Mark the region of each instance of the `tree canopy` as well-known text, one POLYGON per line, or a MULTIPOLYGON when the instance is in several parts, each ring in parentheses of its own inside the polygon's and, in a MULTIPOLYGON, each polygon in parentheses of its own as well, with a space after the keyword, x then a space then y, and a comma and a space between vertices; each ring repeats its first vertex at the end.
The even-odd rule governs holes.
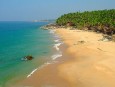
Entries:
POLYGON ((115 32, 115 9, 111 9, 109 10, 104 10, 90 11, 81 12, 71 13, 65 14, 58 18, 56 21, 57 24, 63 26, 67 25, 68 22, 71 23, 69 22, 74 23, 72 24, 76 27, 86 27, 90 28, 95 26, 97 28, 103 31, 106 27, 107 27, 113 31, 115 32))

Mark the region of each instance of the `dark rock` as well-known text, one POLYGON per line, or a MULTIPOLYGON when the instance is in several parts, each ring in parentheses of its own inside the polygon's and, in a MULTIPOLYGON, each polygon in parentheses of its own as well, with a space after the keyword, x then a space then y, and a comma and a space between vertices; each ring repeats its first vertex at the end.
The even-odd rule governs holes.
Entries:
POLYGON ((112 35, 113 33, 112 29, 108 27, 104 27, 103 32, 103 33, 108 35, 112 35))
POLYGON ((28 60, 32 60, 33 58, 33 56, 29 55, 24 57, 20 60, 24 60, 24 61, 28 60))
POLYGON ((78 42, 73 45, 80 45, 86 43, 85 41, 78 41, 78 42))
POLYGON ((26 56, 27 60, 32 60, 34 58, 31 56, 26 56))
POLYGON ((108 35, 103 35, 103 38, 98 41, 103 41, 107 42, 112 40, 112 36, 108 35))
POLYGON ((115 43, 115 35, 112 35, 112 39, 115 43))
POLYGON ((57 24, 53 23, 40 27, 45 30, 58 28, 62 26, 58 26, 57 24))
POLYGON ((84 44, 86 42, 84 41, 78 41, 79 43, 84 44))

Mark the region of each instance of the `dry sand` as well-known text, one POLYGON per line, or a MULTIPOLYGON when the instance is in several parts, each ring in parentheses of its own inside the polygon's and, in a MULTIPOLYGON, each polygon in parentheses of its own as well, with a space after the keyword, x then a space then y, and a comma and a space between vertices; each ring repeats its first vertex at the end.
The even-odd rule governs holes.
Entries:
POLYGON ((62 29, 56 29, 56 33, 61 37, 63 41, 67 46, 61 46, 62 51, 63 49, 63 54, 62 58, 55 60, 58 61, 58 62, 54 64, 51 64, 41 69, 36 72, 30 77, 24 81, 21 85, 23 87, 23 86, 32 87, 115 87, 115 42, 110 41, 110 42, 99 41, 101 38, 102 40, 102 35, 97 33, 84 31, 78 30, 72 30, 66 29, 60 28, 62 29))

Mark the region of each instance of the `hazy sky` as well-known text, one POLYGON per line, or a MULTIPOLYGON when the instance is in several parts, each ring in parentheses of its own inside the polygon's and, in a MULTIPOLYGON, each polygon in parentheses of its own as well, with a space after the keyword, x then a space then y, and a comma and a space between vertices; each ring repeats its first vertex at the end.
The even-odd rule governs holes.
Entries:
POLYGON ((91 10, 108 9, 115 9, 115 0, 0 0, 0 21, 29 21, 37 19, 39 20, 46 19, 55 19, 61 15, 67 13, 79 11, 91 10))

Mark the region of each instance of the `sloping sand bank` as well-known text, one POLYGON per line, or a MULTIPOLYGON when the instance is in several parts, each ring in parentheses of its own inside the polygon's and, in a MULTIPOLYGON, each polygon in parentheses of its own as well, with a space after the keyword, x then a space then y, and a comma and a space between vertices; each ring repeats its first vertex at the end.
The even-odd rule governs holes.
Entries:
POLYGON ((62 36, 63 39, 66 44, 70 46, 68 48, 66 51, 74 55, 74 59, 73 57, 72 60, 60 65, 58 69, 59 69, 60 73, 60 77, 61 76, 66 79, 71 83, 71 87, 115 87, 115 43, 113 42, 108 42, 98 41, 103 38, 101 34, 97 34, 93 32, 89 32, 77 30, 68 30, 62 29, 57 31, 61 37, 62 36))
POLYGON ((101 34, 97 34, 93 32, 90 32, 78 30, 72 30, 66 29, 60 28, 62 29, 56 29, 56 32, 62 39, 67 46, 68 47, 61 46, 62 51, 63 49, 63 54, 62 58, 56 60, 58 61, 58 62, 54 64, 51 64, 47 66, 40 70, 36 71, 33 75, 23 82, 22 86, 35 87, 115 87, 115 42, 108 42, 100 41, 101 38, 102 40, 102 36, 101 34))

